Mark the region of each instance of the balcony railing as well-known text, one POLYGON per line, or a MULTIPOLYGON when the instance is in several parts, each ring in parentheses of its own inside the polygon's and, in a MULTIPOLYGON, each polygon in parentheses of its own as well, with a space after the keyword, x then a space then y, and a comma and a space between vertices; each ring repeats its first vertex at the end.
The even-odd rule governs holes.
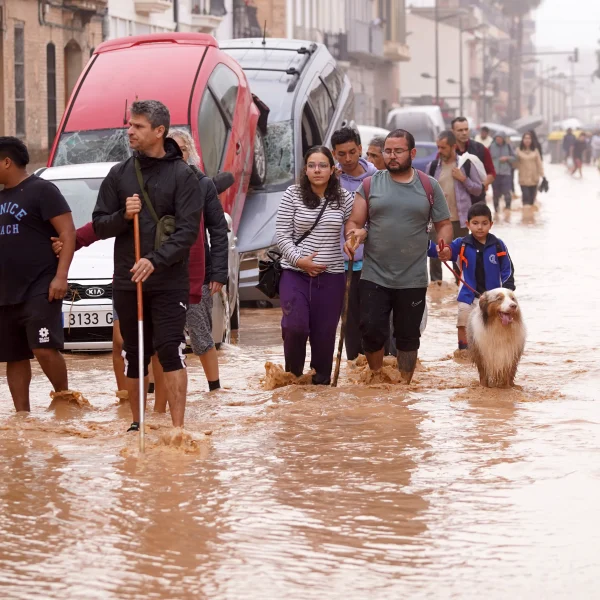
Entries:
POLYGON ((383 29, 379 26, 369 22, 355 19, 350 19, 347 26, 348 30, 347 41, 348 53, 357 57, 368 58, 383 59, 385 46, 385 34, 383 29))
POLYGON ((224 4, 224 0, 192 0, 191 13, 192 26, 201 33, 213 33, 222 21, 224 16, 227 12, 224 4))

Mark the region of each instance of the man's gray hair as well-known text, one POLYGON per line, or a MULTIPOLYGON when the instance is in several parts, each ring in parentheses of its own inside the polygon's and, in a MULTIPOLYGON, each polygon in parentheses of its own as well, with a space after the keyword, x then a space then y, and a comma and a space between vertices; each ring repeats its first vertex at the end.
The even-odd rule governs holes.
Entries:
POLYGON ((162 125, 165 129, 164 137, 166 137, 168 133, 170 124, 170 114, 168 109, 162 102, 154 100, 144 100, 133 102, 130 108, 131 114, 137 116, 145 116, 150 123, 152 128, 155 129, 162 125))
POLYGON ((385 145, 385 138, 381 136, 374 136, 369 143, 369 146, 374 146, 378 148, 383 152, 385 145))
POLYGON ((437 141, 439 141, 446 140, 449 146, 455 146, 457 142, 455 134, 451 131, 450 130, 446 130, 441 132, 438 136, 437 141))
POLYGON ((200 160, 198 153, 196 149, 194 141, 191 135, 184 129, 177 128, 171 130, 168 137, 173 138, 179 137, 184 143, 187 148, 188 152, 188 163, 197 167, 199 166, 200 160))

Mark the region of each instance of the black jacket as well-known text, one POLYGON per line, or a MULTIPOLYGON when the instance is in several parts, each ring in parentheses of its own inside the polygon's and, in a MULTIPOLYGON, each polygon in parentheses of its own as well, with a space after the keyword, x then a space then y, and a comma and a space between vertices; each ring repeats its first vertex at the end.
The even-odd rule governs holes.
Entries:
MULTIPOLYGON (((214 186, 210 185, 204 202, 204 224, 206 233, 205 238, 205 284, 215 281, 226 285, 228 278, 228 228, 223 209, 214 186), (210 235, 210 247, 208 241, 210 235)), ((200 182, 209 178, 201 170, 192 165, 191 167, 200 182)))
POLYGON ((135 262, 133 221, 129 221, 124 218, 126 198, 138 193, 142 202, 142 209, 139 216, 141 244, 141 256, 150 260, 155 267, 155 271, 144 284, 144 290, 189 290, 188 265, 189 250, 198 237, 208 183, 199 185, 193 172, 182 159, 181 151, 174 141, 168 138, 164 141, 166 155, 159 159, 138 155, 146 190, 159 218, 169 214, 175 216, 175 231, 158 250, 154 250, 156 225, 145 203, 137 180, 133 157, 114 166, 102 183, 92 218, 95 234, 102 239, 115 237, 113 288, 123 290, 135 290, 130 271, 135 262))

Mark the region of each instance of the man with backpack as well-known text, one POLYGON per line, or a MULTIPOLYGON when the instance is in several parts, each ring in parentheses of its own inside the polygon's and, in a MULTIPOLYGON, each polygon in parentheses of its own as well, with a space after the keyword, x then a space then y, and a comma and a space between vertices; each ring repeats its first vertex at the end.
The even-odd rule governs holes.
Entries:
POLYGON ((371 370, 376 373, 382 369, 390 316, 393 311, 398 368, 404 381, 410 384, 415 369, 420 343, 420 327, 425 308, 427 285, 427 251, 429 231, 435 226, 438 242, 450 243, 453 231, 447 203, 439 184, 427 175, 412 168, 412 162, 416 155, 415 140, 409 132, 399 129, 388 134, 384 149, 385 171, 379 171, 363 181, 356 193, 353 211, 345 226, 345 251, 351 257, 360 244, 364 243, 363 268, 360 283, 361 316, 360 323, 363 346, 371 370), (365 227, 368 220, 368 233, 365 227))
MULTIPOLYGON (((483 144, 474 140, 470 139, 470 130, 467 118, 460 116, 452 120, 451 127, 457 141, 456 151, 459 157, 466 153, 473 155, 478 158, 482 167, 481 176, 485 169, 485 176, 482 181, 484 188, 479 196, 470 196, 473 204, 479 201, 485 201, 485 196, 489 187, 494 181, 496 177, 496 172, 490 152, 483 144)), ((470 170, 473 166, 472 161, 467 161, 464 166, 468 177, 470 174, 470 170)))
MULTIPOLYGON (((466 162, 461 169, 458 165, 459 159, 456 152, 456 138, 452 131, 443 131, 438 137, 437 141, 438 153, 438 158, 432 161, 425 171, 438 182, 443 191, 447 201, 453 228, 453 239, 468 236, 467 221, 467 216, 469 209, 472 204, 471 197, 480 195, 483 189, 482 181, 476 168, 472 168, 466 173, 466 162)), ((442 280, 442 268, 441 261, 435 258, 430 258, 430 277, 432 282, 442 280)), ((459 271, 457 265, 454 265, 455 271, 459 271)))

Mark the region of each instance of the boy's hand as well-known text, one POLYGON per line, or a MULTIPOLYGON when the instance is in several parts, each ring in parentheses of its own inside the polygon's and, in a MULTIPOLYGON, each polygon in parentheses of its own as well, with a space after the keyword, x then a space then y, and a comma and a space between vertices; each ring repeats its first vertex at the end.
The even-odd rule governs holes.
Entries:
POLYGON ((441 246, 439 245, 435 248, 437 248, 438 256, 441 261, 448 261, 452 259, 452 252, 450 247, 446 245, 441 246))

